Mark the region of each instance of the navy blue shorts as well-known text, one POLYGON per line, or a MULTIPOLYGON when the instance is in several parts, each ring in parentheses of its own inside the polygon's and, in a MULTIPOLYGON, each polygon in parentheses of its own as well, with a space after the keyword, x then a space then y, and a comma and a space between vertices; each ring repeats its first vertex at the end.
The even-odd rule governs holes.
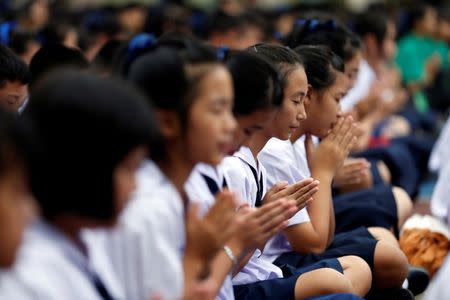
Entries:
POLYGON ((296 252, 290 252, 282 254, 274 261, 274 264, 281 268, 285 277, 290 276, 296 272, 296 269, 301 268, 318 263, 323 260, 352 255, 360 257, 368 264, 372 271, 374 267, 374 257, 377 241, 366 228, 363 227, 347 232, 336 234, 333 241, 330 245, 324 252, 319 254, 311 253, 302 255, 296 252))
POLYGON ((287 277, 261 281, 249 284, 233 286, 235 298, 237 300, 277 300, 282 299, 291 300, 295 300, 295 286, 298 279, 302 274, 315 270, 323 268, 331 268, 341 273, 344 273, 342 267, 337 259, 329 259, 303 268, 299 268, 292 276, 287 277))
POLYGON ((346 232, 362 226, 365 227, 381 227, 398 232, 398 221, 397 208, 394 195, 391 186, 386 186, 380 185, 373 188, 340 195, 333 198, 336 225, 335 228, 335 233, 346 232))
POLYGON ((363 300, 363 298, 361 298, 358 296, 350 294, 333 294, 329 295, 317 297, 306 299, 309 300, 363 300))
POLYGON ((386 185, 386 184, 383 180, 379 171, 378 167, 377 163, 378 165, 379 160, 377 160, 373 159, 368 161, 371 163, 371 167, 370 168, 372 177, 373 185, 374 187, 380 185, 386 185))
POLYGON ((411 152, 404 143, 396 142, 384 147, 379 147, 371 148, 362 152, 353 154, 354 157, 363 157, 369 160, 369 161, 380 160, 384 162, 390 171, 392 180, 392 185, 402 187, 410 196, 414 196, 417 192, 420 176, 419 171, 416 165, 416 162, 411 152))

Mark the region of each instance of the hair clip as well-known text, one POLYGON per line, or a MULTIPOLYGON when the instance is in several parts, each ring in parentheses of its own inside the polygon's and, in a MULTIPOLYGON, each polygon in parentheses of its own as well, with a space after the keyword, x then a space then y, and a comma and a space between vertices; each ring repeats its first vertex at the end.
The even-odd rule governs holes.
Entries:
POLYGON ((253 48, 256 53, 258 52, 256 45, 254 45, 253 48))
POLYGON ((141 50, 145 50, 153 46, 156 42, 156 37, 152 34, 144 33, 140 33, 130 40, 128 48, 128 54, 132 54, 137 51, 141 50))
POLYGON ((295 26, 298 27, 304 26, 309 20, 305 19, 299 19, 295 22, 295 26))
POLYGON ((230 48, 229 47, 224 45, 217 48, 217 58, 222 61, 226 59, 228 54, 230 50, 230 48))
POLYGON ((10 31, 17 27, 17 23, 13 22, 4 22, 0 24, 0 43, 5 45, 8 46, 9 46, 10 40, 10 31))

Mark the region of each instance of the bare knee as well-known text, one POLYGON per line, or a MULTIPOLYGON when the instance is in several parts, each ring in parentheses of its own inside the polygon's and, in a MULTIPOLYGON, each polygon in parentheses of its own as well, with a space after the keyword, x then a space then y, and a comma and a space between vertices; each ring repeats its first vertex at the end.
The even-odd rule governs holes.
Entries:
POLYGON ((337 293, 354 293, 352 286, 349 280, 345 278, 345 276, 337 271, 330 268, 322 268, 305 273, 300 276, 297 280, 295 288, 295 299, 299 300, 322 295, 337 293))
POLYGON ((361 258, 357 256, 346 256, 338 258, 344 272, 344 276, 349 280, 352 286, 354 293, 360 296, 365 296, 371 288, 372 282, 372 273, 370 268, 368 264, 361 258))
POLYGON ((375 239, 379 241, 384 241, 391 244, 392 245, 399 247, 399 243, 398 241, 392 232, 384 228, 380 227, 372 227, 368 228, 368 230, 375 239))
POLYGON ((412 215, 413 209, 413 205, 411 199, 407 193, 402 188, 398 187, 393 187, 392 190, 395 200, 397 208, 398 222, 399 229, 402 226, 406 220, 412 215))
POLYGON ((378 161, 377 164, 377 168, 379 172, 380 176, 385 183, 390 183, 392 178, 391 173, 386 164, 382 161, 378 161))
POLYGON ((378 287, 383 288, 400 287, 406 278, 408 270, 408 262, 406 257, 399 247, 383 241, 379 241, 376 246, 375 250, 374 265, 374 284, 378 287))

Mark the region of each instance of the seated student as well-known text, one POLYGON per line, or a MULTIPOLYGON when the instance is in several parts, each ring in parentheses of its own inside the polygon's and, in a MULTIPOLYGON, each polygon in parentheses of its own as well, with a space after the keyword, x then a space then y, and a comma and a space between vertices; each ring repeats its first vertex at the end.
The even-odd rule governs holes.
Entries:
MULTIPOLYGON (((297 20, 291 33, 284 42, 293 49, 300 45, 326 45, 345 62, 345 73, 348 77, 348 83, 349 93, 353 93, 356 87, 352 87, 358 82, 361 72, 360 63, 362 56, 361 42, 359 38, 344 27, 337 24, 335 20, 322 21, 315 19, 301 19, 297 20)), ((337 172, 333 184, 338 191, 347 192, 369 188, 381 184, 390 182, 390 175, 382 162, 374 162, 370 165, 367 160, 363 159, 347 158, 344 162, 342 166, 337 172), (370 166, 370 173, 368 169, 370 166)), ((363 143, 371 135, 365 134, 365 131, 359 130, 357 145, 363 143)), ((348 96, 343 97, 343 109, 345 113, 345 107, 353 105, 354 99, 347 106, 345 100, 348 96)), ((359 124, 358 128, 364 128, 359 124)))
MULTIPOLYGON (((386 165, 378 160, 375 155, 368 155, 368 157, 375 156, 375 158, 371 159, 372 164, 371 169, 372 180, 368 179, 367 172, 359 173, 361 177, 366 177, 362 182, 367 182, 372 181, 375 186, 366 185, 365 188, 372 188, 368 190, 352 191, 358 193, 346 193, 351 191, 352 184, 348 182, 343 185, 333 185, 339 189, 337 194, 346 199, 359 199, 362 204, 367 202, 363 199, 368 197, 376 199, 382 197, 391 202, 395 201, 396 207, 396 212, 393 216, 399 221, 393 220, 389 223, 376 223, 364 224, 370 226, 381 226, 387 228, 394 227, 394 231, 403 224, 410 215, 412 211, 412 205, 411 200, 408 196, 401 188, 384 186, 384 182, 390 181, 386 178, 396 175, 392 180, 402 186, 414 184, 416 173, 411 174, 404 172, 399 163, 390 163, 398 156, 397 162, 409 162, 413 165, 411 154, 407 148, 402 145, 392 145, 389 150, 384 148, 373 150, 375 152, 381 152, 379 156, 384 157, 388 157, 389 166, 394 165, 395 173, 386 172, 382 171, 387 169, 386 165), (405 175, 400 178, 399 174, 398 170, 405 175), (390 153, 394 153, 394 157, 389 156, 390 153)), ((332 21, 320 22, 314 19, 307 19, 298 24, 295 28, 288 41, 290 45, 300 44, 301 45, 328 45, 340 57, 348 60, 344 62, 346 68, 354 69, 353 60, 358 58, 361 54, 361 50, 352 42, 356 37, 345 28, 337 25, 332 21)), ((337 181, 340 183, 348 165, 345 162, 342 169, 337 172, 337 181)), ((339 230, 349 230, 354 228, 348 227, 351 223, 346 222, 351 220, 344 219, 346 223, 337 222, 337 225, 342 226, 339 230)), ((413 170, 416 171, 414 167, 410 166, 413 170)), ((351 210, 349 206, 345 209, 351 210)), ((392 38, 389 35, 388 41, 392 38)), ((352 81, 351 75, 349 80, 352 81)), ((392 207, 391 203, 388 207, 392 207)))
MULTIPOLYGON (((399 287, 405 278, 407 265, 405 257, 398 247, 382 240, 390 232, 379 228, 366 229, 362 228, 334 235, 334 227, 339 218, 335 218, 331 190, 333 177, 337 169, 350 149, 333 145, 333 139, 337 139, 330 130, 340 122, 341 114, 339 107, 339 101, 345 92, 346 79, 343 70, 343 61, 324 46, 301 46, 295 50, 305 62, 305 67, 310 87, 305 103, 308 118, 301 122, 300 128, 292 135, 290 141, 271 139, 257 157, 267 170, 268 184, 273 185, 282 180, 292 183, 311 176, 320 181, 320 188, 314 199, 307 207, 306 219, 291 220, 289 228, 268 243, 264 251, 264 255, 288 273, 291 269, 301 267, 323 259, 345 255, 356 255, 364 259, 374 272, 374 285, 384 287, 399 287), (323 139, 316 149, 308 148, 310 155, 305 156, 305 151, 296 151, 297 143, 299 148, 304 147, 304 134, 314 134, 323 139)), ((381 204, 375 203, 372 207, 365 206, 373 214, 379 214, 378 218, 385 218, 396 221, 394 208, 394 217, 388 208, 378 211, 378 206, 384 206, 381 199, 381 204)), ((307 138, 309 147, 312 140, 307 138)), ((396 244, 395 238, 391 235, 391 239, 396 244)), ((396 202, 390 201, 394 207, 396 202)))
MULTIPOLYGON (((432 5, 422 1, 410 8, 409 15, 409 32, 400 39, 398 45, 398 50, 396 58, 396 62, 401 71, 403 81, 405 82, 410 92, 414 93, 422 91, 433 84, 437 75, 440 70, 448 69, 449 63, 449 59, 448 55, 449 49, 447 45, 434 39, 437 27, 437 11, 432 5)), ((416 106, 419 111, 425 111, 429 108, 429 104, 426 99, 418 102, 416 98, 416 106)))
MULTIPOLYGON (((269 125, 254 133, 240 150, 225 159, 221 166, 230 189, 237 192, 241 199, 246 201, 250 207, 263 207, 279 197, 277 191, 269 191, 266 195, 266 173, 264 168, 257 159, 257 155, 271 137, 276 137, 282 139, 288 139, 291 133, 295 131, 306 116, 303 102, 308 90, 306 75, 300 59, 294 52, 281 46, 261 45, 256 45, 248 50, 267 59, 276 65, 282 79, 283 97, 281 107, 270 120, 269 125)), ((261 257, 260 249, 264 248, 264 243, 249 253, 250 259, 247 263, 233 279, 235 295, 236 299, 303 299, 328 293, 349 292, 359 295, 365 295, 369 289, 371 280, 370 270, 367 265, 362 259, 355 257, 345 257, 339 260, 335 259, 326 260, 298 270, 289 277, 283 278, 282 270, 261 257)))
POLYGON ((8 48, 5 46, 0 44, 0 105, 8 110, 16 113, 21 112, 28 95, 28 84, 30 80, 30 72, 26 64, 8 48))
MULTIPOLYGON (((237 151, 255 132, 262 130, 271 119, 281 104, 282 99, 281 82, 275 68, 267 61, 251 53, 245 52, 239 52, 232 55, 226 62, 228 68, 233 78, 234 96, 233 114, 235 115, 238 125, 233 138, 233 144, 230 153, 237 151)), ((245 257, 246 250, 262 243, 280 229, 291 214, 288 210, 277 204, 280 200, 264 206, 251 210, 247 207, 240 208, 238 218, 242 226, 226 243, 227 249, 216 257, 212 263, 212 277, 221 289, 218 296, 219 299, 234 299, 232 284, 232 272, 236 273, 238 265, 246 264, 239 259, 245 257)), ((210 165, 198 164, 190 176, 185 186, 186 191, 191 201, 200 203, 201 213, 205 214, 215 201, 214 196, 221 190, 228 186, 220 168, 215 168, 210 165)), ((296 198, 297 207, 308 200, 315 191, 316 183, 309 179, 294 186, 285 189, 295 191, 305 187, 304 192, 299 194, 296 198)))
MULTIPOLYGON (((29 213, 31 205, 31 197, 28 178, 28 170, 30 162, 30 154, 33 149, 29 144, 32 137, 22 122, 20 124, 18 118, 0 108, 0 215, 0 268, 8 268, 12 266, 15 261, 25 227, 31 216, 29 213)), ((0 282, 2 278, 0 274, 0 282)))
POLYGON ((60 71, 50 76, 36 87, 26 115, 31 121, 39 139, 39 149, 33 158, 30 170, 32 191, 40 207, 42 214, 41 218, 28 229, 16 263, 13 269, 2 274, 1 299, 124 299, 120 286, 108 262, 102 258, 102 268, 93 268, 88 261, 91 257, 104 258, 100 248, 88 248, 82 236, 82 230, 88 228, 113 227, 121 211, 126 205, 135 185, 134 173, 146 154, 155 131, 154 118, 149 108, 137 93, 120 81, 105 81, 94 76, 73 71, 60 71))
POLYGON ((184 184, 195 165, 200 162, 214 165, 220 162, 228 150, 236 124, 231 112, 233 95, 231 77, 226 68, 217 60, 215 52, 211 52, 198 42, 187 39, 188 47, 180 49, 162 45, 155 46, 153 50, 138 58, 131 66, 128 79, 142 90, 156 109, 162 138, 159 146, 152 149, 151 158, 142 164, 137 174, 138 181, 137 189, 130 204, 120 218, 120 227, 112 232, 93 232, 99 240, 105 239, 107 253, 113 264, 116 273, 124 286, 127 299, 145 299, 157 294, 166 299, 200 299, 199 291, 208 292, 211 288, 208 279, 210 261, 223 247, 233 230, 236 207, 234 196, 228 192, 221 193, 218 200, 203 218, 199 219, 197 205, 190 205, 184 190, 184 184))

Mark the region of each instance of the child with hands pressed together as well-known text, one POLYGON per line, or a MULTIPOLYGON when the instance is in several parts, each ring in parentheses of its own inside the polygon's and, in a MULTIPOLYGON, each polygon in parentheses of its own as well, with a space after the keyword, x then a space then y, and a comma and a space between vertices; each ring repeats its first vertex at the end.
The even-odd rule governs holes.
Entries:
MULTIPOLYGON (((246 50, 265 59, 276 65, 281 77, 284 97, 281 106, 270 121, 267 126, 254 133, 242 147, 231 157, 227 157, 221 165, 225 174, 226 180, 230 189, 237 192, 251 207, 264 207, 272 203, 271 198, 276 198, 281 194, 288 198, 302 198, 297 193, 305 184, 297 185, 295 189, 285 183, 276 186, 272 192, 266 192, 266 171, 256 157, 259 152, 271 137, 275 136, 281 139, 288 139, 306 116, 303 103, 308 90, 307 80, 301 59, 289 49, 280 46, 256 45, 246 50), (267 56, 270 52, 274 56, 267 56)), ((364 280, 357 284, 344 274, 340 262, 336 259, 325 260, 298 270, 290 276, 283 278, 282 270, 260 256, 262 245, 251 256, 248 262, 238 274, 233 278, 234 290, 236 299, 277 299, 281 298, 292 299, 302 299, 323 294, 341 292, 350 292, 362 295, 366 293, 370 286, 370 270, 362 260, 357 261, 366 269, 360 275, 364 280), (317 278, 323 278, 321 286, 317 285, 317 278)), ((317 190, 317 182, 312 183, 310 178, 308 186, 312 184, 314 192, 309 193, 304 190, 308 195, 298 203, 296 212, 301 214, 297 218, 305 218, 302 210, 317 190)))

